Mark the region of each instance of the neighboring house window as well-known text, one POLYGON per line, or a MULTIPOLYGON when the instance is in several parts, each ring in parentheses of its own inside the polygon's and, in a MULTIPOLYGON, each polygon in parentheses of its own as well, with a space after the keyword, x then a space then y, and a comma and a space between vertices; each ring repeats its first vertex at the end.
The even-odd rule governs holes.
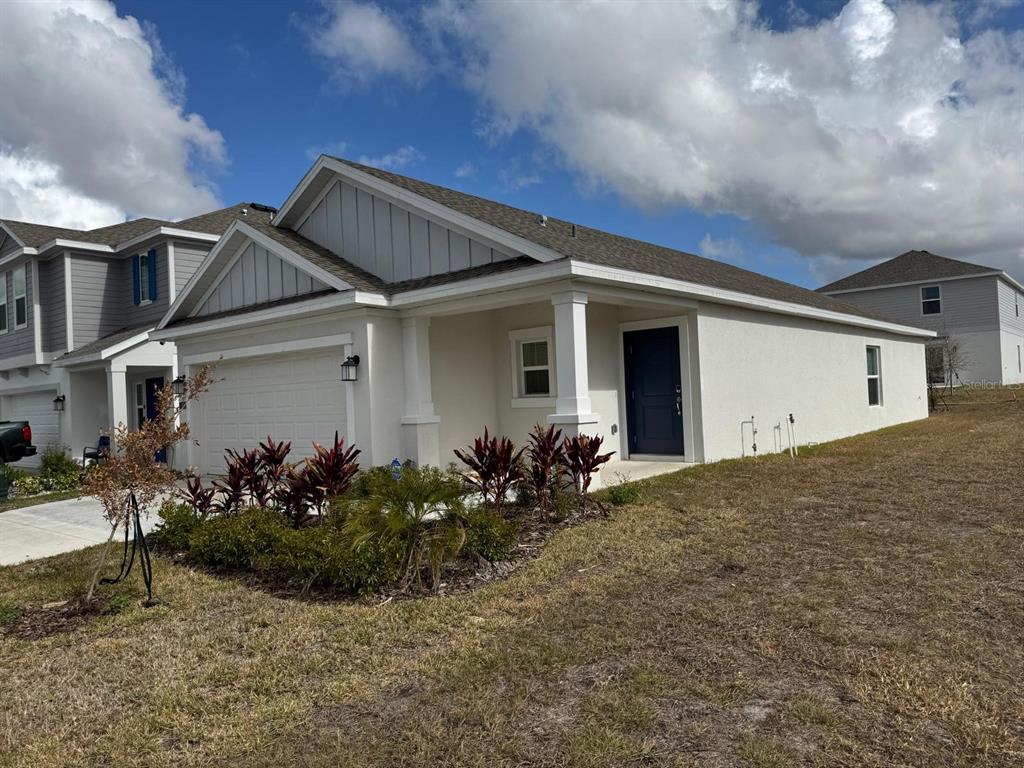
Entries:
POLYGON ((140 382, 135 384, 136 414, 136 429, 141 428, 146 420, 146 408, 144 384, 140 382))
POLYGON ((1018 373, 1024 373, 1024 367, 1022 367, 1022 349, 1020 345, 1017 345, 1018 367, 1018 373))
POLYGON ((509 332, 512 345, 514 380, 514 397, 523 399, 552 397, 554 389, 552 358, 552 343, 550 326, 541 328, 525 329, 509 332))
POLYGON ((1015 301, 1015 314, 1018 318, 1020 316, 1019 307, 1019 294, 1015 293, 1014 295, 1015 301))
POLYGON ((15 329, 23 328, 27 326, 27 276, 26 265, 23 265, 13 271, 13 290, 15 322, 15 329))
POLYGON ((945 384, 945 372, 944 351, 941 345, 931 346, 926 348, 926 361, 928 380, 929 384, 945 384))
POLYGON ((146 304, 157 299, 156 258, 156 252, 153 248, 149 251, 132 257, 133 281, 133 299, 135 305, 146 304))
POLYGON ((867 356, 867 374, 868 402, 870 406, 877 406, 881 404, 881 395, 880 348, 876 346, 867 346, 866 350, 867 356))
POLYGON ((927 286, 921 288, 922 310, 922 315, 936 315, 941 314, 941 291, 940 286, 927 286))
POLYGON ((8 312, 7 289, 7 273, 0 273, 0 334, 6 334, 8 331, 8 312))

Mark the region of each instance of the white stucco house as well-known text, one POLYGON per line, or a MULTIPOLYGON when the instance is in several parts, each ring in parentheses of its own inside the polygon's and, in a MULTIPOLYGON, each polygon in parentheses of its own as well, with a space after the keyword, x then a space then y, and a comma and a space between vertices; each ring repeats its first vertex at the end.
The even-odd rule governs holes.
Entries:
POLYGON ((552 218, 329 156, 320 157, 269 222, 235 220, 173 301, 149 339, 175 344, 179 372, 216 362, 217 383, 187 414, 196 440, 173 459, 211 474, 222 470, 224 449, 252 447, 267 434, 293 441, 297 456, 338 433, 361 448, 363 464, 386 464, 395 458, 444 465, 485 426, 522 444, 534 423, 557 423, 564 431, 600 434, 620 460, 711 461, 753 452, 749 420, 755 420, 759 452, 785 449, 782 421, 793 413, 800 442, 823 441, 927 417, 924 348, 935 332, 888 320, 832 298, 732 266, 552 218), (345 361, 354 366, 355 381, 341 380, 345 361))
POLYGON ((1024 286, 1003 270, 949 258, 919 250, 908 252, 819 288, 819 292, 901 322, 935 330, 939 338, 927 348, 929 376, 934 383, 943 383, 949 379, 949 342, 955 342, 964 367, 953 384, 982 383, 1005 385, 1024 383, 1024 286))

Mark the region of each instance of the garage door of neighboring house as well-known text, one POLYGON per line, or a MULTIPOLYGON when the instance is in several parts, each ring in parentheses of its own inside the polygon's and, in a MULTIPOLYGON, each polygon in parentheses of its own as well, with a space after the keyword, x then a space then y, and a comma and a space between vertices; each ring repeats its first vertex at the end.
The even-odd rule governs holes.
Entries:
POLYGON ((57 391, 49 390, 43 392, 19 394, 7 397, 3 420, 18 421, 29 421, 33 434, 33 442, 37 449, 36 456, 25 458, 15 464, 16 468, 32 470, 38 469, 44 449, 51 446, 59 447, 61 442, 59 414, 54 410, 53 400, 57 391))
POLYGON ((345 358, 340 347, 310 351, 222 361, 213 370, 215 383, 192 407, 190 415, 192 436, 199 444, 192 447, 191 460, 206 475, 224 472, 224 454, 227 449, 253 449, 270 434, 277 441, 292 441, 291 462, 312 455, 314 441, 324 445, 332 444, 336 430, 342 438, 347 438, 347 385, 341 382, 340 364, 345 358))

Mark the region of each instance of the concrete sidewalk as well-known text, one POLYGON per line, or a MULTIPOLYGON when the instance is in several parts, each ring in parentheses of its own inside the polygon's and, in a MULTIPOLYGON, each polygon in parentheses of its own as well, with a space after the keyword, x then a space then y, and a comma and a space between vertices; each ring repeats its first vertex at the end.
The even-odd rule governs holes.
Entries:
MULTIPOLYGON (((56 501, 0 513, 0 566, 18 563, 32 559, 47 557, 105 542, 110 534, 110 526, 103 517, 102 505, 95 498, 83 497, 78 499, 56 501)), ((144 529, 148 532, 154 526, 154 519, 143 520, 144 529)), ((123 531, 118 535, 123 537, 123 531)))

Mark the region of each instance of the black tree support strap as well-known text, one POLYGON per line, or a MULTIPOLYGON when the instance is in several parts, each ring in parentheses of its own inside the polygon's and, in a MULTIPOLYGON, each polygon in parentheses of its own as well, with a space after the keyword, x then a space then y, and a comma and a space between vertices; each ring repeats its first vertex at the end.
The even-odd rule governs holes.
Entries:
POLYGON ((100 581, 101 584, 113 584, 121 582, 129 576, 133 567, 136 555, 136 550, 140 550, 139 559, 144 581, 147 591, 146 605, 152 604, 152 565, 149 549, 141 523, 136 497, 133 493, 130 497, 131 511, 125 522, 125 535, 122 562, 119 574, 114 578, 105 578, 100 581), (134 535, 131 539, 132 545, 129 554, 129 535, 130 529, 134 529, 134 535))

